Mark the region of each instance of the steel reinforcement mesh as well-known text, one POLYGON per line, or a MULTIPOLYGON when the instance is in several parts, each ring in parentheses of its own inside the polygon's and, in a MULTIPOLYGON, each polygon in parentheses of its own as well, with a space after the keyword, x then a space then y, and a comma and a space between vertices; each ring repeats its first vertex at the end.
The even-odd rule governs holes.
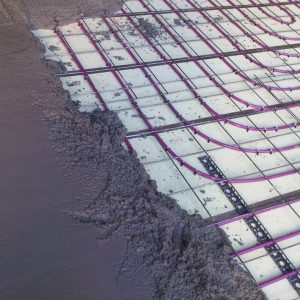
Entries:
POLYGON ((135 151, 151 177, 156 180, 160 191, 173 197, 187 212, 200 214, 206 221, 204 228, 216 226, 224 230, 234 251, 230 257, 247 270, 270 299, 297 299, 300 294, 300 199, 299 194, 300 148, 299 121, 300 111, 300 51, 300 1, 269 1, 210 0, 206 1, 184 0, 137 0, 123 3, 122 10, 115 14, 106 14, 92 18, 82 18, 75 24, 55 28, 54 33, 44 31, 37 34, 50 51, 45 56, 61 60, 68 71, 59 75, 66 88, 70 91, 72 99, 79 102, 83 110, 92 110, 96 108, 115 111, 129 131, 124 142, 129 151, 135 151))

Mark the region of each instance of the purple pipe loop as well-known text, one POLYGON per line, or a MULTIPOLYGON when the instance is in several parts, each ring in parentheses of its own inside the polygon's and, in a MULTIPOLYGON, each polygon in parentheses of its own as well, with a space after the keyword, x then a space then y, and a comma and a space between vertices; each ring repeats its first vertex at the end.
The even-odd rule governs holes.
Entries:
MULTIPOLYGON (((285 21, 283 20, 279 17, 273 15, 261 7, 258 7, 256 8, 268 17, 277 22, 281 24, 290 25, 291 25, 296 22, 296 20, 294 16, 284 7, 281 6, 280 3, 269 0, 269 3, 274 5, 276 7, 282 11, 286 13, 287 17, 291 18, 290 19, 290 21, 285 21)), ((257 5, 254 0, 250 0, 250 1, 253 5, 257 5)))
MULTIPOLYGON (((208 76, 209 76, 210 80, 213 81, 216 85, 218 87, 229 97, 247 106, 247 107, 251 107, 256 110, 263 111, 272 111, 275 109, 271 109, 266 106, 260 106, 252 104, 236 96, 231 93, 216 81, 213 76, 209 75, 209 73, 204 69, 202 69, 200 64, 198 63, 203 72, 208 76)), ((209 43, 204 38, 200 32, 193 27, 188 23, 187 22, 188 27, 202 40, 206 43, 206 44, 214 53, 218 53, 218 51, 209 43)), ((250 79, 242 74, 237 70, 222 57, 219 58, 226 64, 226 65, 230 67, 231 70, 244 79, 249 81, 250 79)), ((287 104, 286 108, 298 107, 299 105, 295 103, 292 103, 288 105, 287 104)), ((171 10, 175 8, 165 0, 163 0, 166 4, 171 10)), ((177 12, 176 11, 176 15, 180 18, 184 20, 186 20, 177 12)), ((256 81, 251 80, 254 85, 258 85, 256 81)), ((290 124, 289 127, 290 128, 294 127, 295 124, 290 124)), ((142 2, 143 3, 145 8, 149 10, 149 8, 144 4, 146 3, 142 2)), ((192 5, 193 5, 189 0, 186 2, 189 2, 191 6, 192 5)), ((206 17, 201 11, 200 13, 205 17, 206 17)), ((282 88, 275 88, 273 89, 278 89, 282 90, 282 88)), ((264 85, 260 84, 260 86, 267 87, 264 85)), ((273 128, 273 132, 275 130, 276 132, 276 128, 273 128)), ((209 23, 212 20, 208 19, 209 23)), ((292 88, 285 88, 289 90, 292 88)))
MULTIPOLYGON (((158 133, 154 132, 154 136, 165 151, 169 154, 183 166, 184 166, 196 175, 199 175, 205 178, 219 182, 243 183, 258 182, 278 178, 292 174, 298 173, 300 170, 292 170, 285 172, 277 174, 247 179, 231 179, 225 180, 220 178, 216 176, 212 176, 204 172, 197 169, 186 162, 175 153, 163 140, 158 133)), ((128 97, 132 104, 136 109, 139 115, 147 126, 149 130, 154 131, 153 127, 149 121, 146 116, 138 105, 136 101, 132 96, 126 88, 124 92, 129 93, 128 97)), ((102 18, 108 28, 113 34, 117 40, 117 41, 121 43, 131 56, 133 60, 137 63, 138 61, 136 57, 126 45, 109 23, 105 18, 102 18)), ((97 47, 96 49, 98 53, 101 51, 96 43, 92 38, 81 22, 85 22, 81 20, 78 22, 81 24, 80 28, 82 29, 84 28, 90 39, 94 41, 92 44, 97 47)), ((123 88, 125 85, 119 77, 118 74, 116 74, 118 81, 123 88)), ((106 63, 109 63, 106 58, 106 63)), ((146 72, 142 66, 141 68, 146 72)))
MULTIPOLYGON (((251 83, 255 86, 266 88, 268 90, 273 91, 271 90, 278 91, 287 91, 300 90, 300 86, 296 87, 287 87, 285 88, 268 86, 262 83, 256 81, 243 74, 243 73, 235 68, 235 66, 228 62, 224 57, 220 57, 220 58, 230 70, 240 77, 246 81, 251 83)), ((215 53, 218 53, 218 50, 207 41, 200 32, 199 30, 198 30, 193 26, 189 23, 187 23, 187 25, 197 36, 203 40, 208 47, 215 53)), ((220 28, 215 24, 213 23, 211 19, 206 16, 202 11, 198 11, 208 22, 220 32, 221 32, 220 28)), ((189 0, 186 1, 194 8, 197 8, 197 6, 189 0)), ((162 0, 172 9, 174 9, 174 7, 169 3, 165 0, 162 0)), ((176 15, 183 20, 185 20, 181 14, 177 12, 176 11, 176 15)), ((232 4, 233 3, 229 0, 227 1, 232 4)), ((236 43, 233 44, 236 46, 236 43)), ((273 67, 272 70, 274 69, 273 67)))
MULTIPOLYGON (((300 36, 299 38, 295 37, 288 37, 281 35, 277 34, 279 33, 273 32, 268 30, 258 23, 251 18, 244 12, 238 7, 235 8, 250 22, 255 26, 261 30, 265 33, 278 38, 285 41, 291 40, 289 41, 300 41, 300 36)), ((232 5, 234 5, 234 3, 230 0, 227 1, 232 5)))
MULTIPOLYGON (((278 68, 266 66, 257 60, 252 58, 247 54, 242 55, 249 61, 253 63, 261 68, 269 70, 269 71, 274 73, 275 72, 283 74, 299 74, 300 70, 285 70, 278 68)), ((264 49, 265 49, 269 50, 268 46, 261 42, 253 36, 251 36, 249 32, 246 31, 246 30, 224 11, 220 12, 233 24, 243 33, 248 37, 254 42, 264 49)), ((233 38, 232 38, 214 22, 209 18, 207 18, 211 25, 227 39, 231 45, 232 45, 240 51, 244 50, 235 42, 233 38)), ((210 2, 214 7, 218 7, 217 6, 212 0, 208 0, 209 4, 210 2)), ((275 49, 275 51, 271 51, 276 54, 277 54, 275 49)))
MULTIPOLYGON (((241 103, 258 111, 273 111, 278 109, 276 108, 271 108, 267 106, 262 106, 256 105, 244 100, 230 92, 228 90, 218 83, 218 81, 206 71, 206 69, 201 66, 198 61, 193 61, 201 70, 205 75, 209 77, 211 81, 229 97, 241 103)), ((263 128, 247 126, 222 118, 219 114, 206 104, 203 104, 209 108, 210 112, 216 117, 220 120, 224 121, 224 122, 243 129, 247 131, 264 131, 262 132, 271 131, 277 131, 290 128, 294 128, 299 127, 300 123, 294 123, 280 126, 276 127, 263 127, 263 128)), ((191 60, 193 56, 182 45, 173 33, 162 23, 160 19, 154 16, 156 20, 165 30, 188 56, 191 60)), ((299 103, 291 103, 280 109, 292 108, 295 107, 299 107, 299 103)), ((140 1, 148 12, 150 12, 150 10, 142 0, 140 1)))
MULTIPOLYGON (((196 99, 198 99, 200 102, 206 109, 209 112, 218 120, 224 121, 225 124, 229 124, 239 128, 245 129, 247 131, 278 131, 280 127, 282 129, 300 126, 300 124, 290 124, 282 126, 268 128, 264 127, 258 127, 246 126, 230 120, 225 118, 209 106, 193 89, 191 85, 187 82, 182 74, 172 65, 171 68, 176 74, 185 84, 192 93, 196 99)), ((218 145, 237 151, 248 153, 253 153, 257 154, 262 153, 266 153, 270 154, 278 152, 288 151, 294 149, 300 148, 300 144, 285 147, 276 149, 259 149, 241 148, 240 146, 236 146, 223 143, 209 137, 190 124, 187 120, 183 118, 172 105, 171 108, 179 119, 188 127, 192 129, 194 132, 196 134, 208 141, 208 140, 218 145)), ((131 23, 139 32, 153 49, 162 57, 163 57, 161 52, 152 42, 135 24, 129 16, 128 18, 131 23)), ((193 57, 186 49, 179 41, 175 35, 167 28, 165 28, 166 31, 185 53, 189 57, 193 57)), ((205 75, 210 76, 210 75, 201 65, 198 61, 194 62, 197 66, 205 75)), ((161 27, 164 25, 158 17, 154 16, 155 19, 161 27)), ((145 4, 143 0, 140 1, 149 12, 149 8, 145 4)), ((210 79, 218 86, 217 81, 213 78, 210 79)), ((226 89, 222 87, 221 90, 228 93, 226 89)))

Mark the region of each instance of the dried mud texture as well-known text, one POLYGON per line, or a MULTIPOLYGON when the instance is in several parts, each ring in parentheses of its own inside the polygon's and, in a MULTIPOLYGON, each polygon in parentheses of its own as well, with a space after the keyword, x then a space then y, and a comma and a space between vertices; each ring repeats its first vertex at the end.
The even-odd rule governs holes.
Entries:
POLYGON ((125 150, 121 144, 125 133, 124 128, 114 113, 97 111, 92 114, 79 113, 74 105, 68 102, 65 110, 48 116, 53 132, 53 137, 60 150, 74 166, 87 169, 95 168, 102 171, 97 175, 97 182, 98 194, 80 211, 69 213, 81 223, 94 223, 99 229, 99 239, 105 239, 119 232, 125 233, 128 243, 124 263, 120 270, 119 277, 125 276, 128 271, 127 263, 131 256, 138 255, 141 259, 140 264, 146 266, 153 279, 154 285, 152 291, 152 299, 263 299, 262 295, 248 275, 237 266, 229 261, 228 256, 230 249, 221 233, 214 228, 202 229, 202 223, 199 216, 191 216, 178 207, 174 200, 157 192, 155 184, 148 176, 134 154, 125 150))

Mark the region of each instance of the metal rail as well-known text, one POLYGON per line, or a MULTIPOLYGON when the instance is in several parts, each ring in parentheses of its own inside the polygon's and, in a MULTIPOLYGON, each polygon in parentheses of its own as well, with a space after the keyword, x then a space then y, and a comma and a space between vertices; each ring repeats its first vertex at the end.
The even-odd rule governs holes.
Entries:
MULTIPOLYGON (((283 238, 279 239, 273 239, 265 227, 255 214, 245 217, 244 220, 248 227, 252 232, 255 236, 259 244, 254 247, 265 248, 282 273, 282 277, 286 276, 286 277, 297 292, 300 296, 300 277, 297 270, 289 259, 280 248, 276 242, 283 240, 283 238)), ((246 214, 250 212, 248 207, 246 203, 243 199, 235 189, 232 184, 227 182, 225 183, 218 183, 219 187, 225 194, 233 206, 238 214, 246 214)), ((199 158, 199 159, 207 171, 211 174, 217 174, 221 178, 225 179, 226 178, 222 172, 212 160, 209 156, 205 156, 199 158)), ((296 233, 292 233, 289 237, 296 236, 296 233)), ((249 252, 252 250, 246 249, 244 254, 249 252)), ((261 283, 262 287, 266 286, 266 283, 261 283)), ((269 284, 274 283, 274 278, 273 281, 267 283, 269 284)), ((298 236, 300 232, 297 232, 298 236)), ((237 254, 236 256, 241 256, 237 254)))
MULTIPOLYGON (((140 68, 142 65, 147 67, 147 68, 151 67, 164 65, 169 64, 176 64, 194 61, 198 61, 214 59, 223 57, 241 56, 239 55, 252 54, 266 52, 274 50, 285 49, 300 48, 300 43, 294 43, 296 44, 289 45, 271 46, 267 49, 263 48, 258 48, 246 50, 226 52, 224 53, 216 53, 205 55, 200 55, 191 57, 193 58, 187 57, 170 59, 157 61, 145 62, 142 64, 140 63, 115 66, 115 69, 118 71, 140 68)), ((89 68, 85 69, 87 74, 95 74, 109 72, 111 70, 107 67, 102 67, 100 68, 89 68)), ((66 73, 59 73, 58 76, 61 77, 69 77, 74 76, 83 75, 83 72, 79 70, 80 71, 70 71, 66 73)), ((300 58, 300 54, 297 54, 297 57, 300 58)))
MULTIPOLYGON (((231 218, 217 222, 216 224, 217 226, 222 227, 235 222, 238 222, 247 218, 260 215, 261 214, 262 214, 275 210, 285 207, 287 207, 300 202, 300 199, 295 199, 297 200, 292 200, 288 201, 278 204, 272 205, 269 207, 257 210, 247 213, 231 218)), ((215 224, 210 224, 206 226, 209 227, 216 225, 215 224)))
POLYGON ((300 235, 300 230, 293 232, 279 237, 274 239, 271 241, 267 241, 260 244, 248 247, 242 250, 236 252, 230 255, 231 258, 237 257, 254 251, 259 249, 264 248, 268 246, 274 245, 274 243, 276 243, 284 241, 300 235))
MULTIPOLYGON (((222 114, 222 117, 226 119, 238 118, 248 116, 254 115, 262 113, 262 112, 255 110, 249 110, 251 109, 247 110, 236 112, 226 114, 222 114)), ((172 124, 156 127, 155 128, 156 132, 162 132, 184 128, 188 128, 180 122, 172 124)), ((151 135, 153 133, 146 129, 141 130, 128 132, 127 135, 129 138, 144 137, 151 135)), ((194 125, 196 126, 209 123, 217 122, 217 120, 213 117, 205 117, 207 118, 202 118, 191 120, 189 122, 194 125)), ((274 108, 280 106, 284 109, 285 108, 285 104, 278 104, 280 105, 275 104, 270 106, 274 108)), ((296 103, 300 104, 300 100, 296 103)), ((295 102, 290 102, 293 103, 295 102)))

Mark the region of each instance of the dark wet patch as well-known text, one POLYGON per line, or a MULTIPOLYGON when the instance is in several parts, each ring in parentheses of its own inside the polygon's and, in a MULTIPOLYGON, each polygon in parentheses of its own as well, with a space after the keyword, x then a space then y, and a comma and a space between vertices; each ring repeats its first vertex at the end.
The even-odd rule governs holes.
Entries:
POLYGON ((121 56, 114 56, 114 58, 115 58, 119 61, 126 60, 121 56))
POLYGON ((184 23, 181 22, 180 19, 175 18, 174 20, 174 24, 178 26, 184 26, 184 23))
POLYGON ((66 82, 67 86, 72 87, 81 85, 81 82, 79 81, 72 81, 74 82, 68 82, 67 83, 66 82))
POLYGON ((148 36, 154 38, 155 38, 160 35, 160 29, 146 19, 144 18, 138 18, 139 26, 142 31, 148 36))
POLYGON ((239 240, 237 238, 233 238, 233 241, 237 242, 240 246, 243 246, 245 244, 243 243, 239 240))
POLYGON ((59 47, 52 45, 48 47, 50 51, 51 50, 53 52, 59 51, 61 49, 59 47))

